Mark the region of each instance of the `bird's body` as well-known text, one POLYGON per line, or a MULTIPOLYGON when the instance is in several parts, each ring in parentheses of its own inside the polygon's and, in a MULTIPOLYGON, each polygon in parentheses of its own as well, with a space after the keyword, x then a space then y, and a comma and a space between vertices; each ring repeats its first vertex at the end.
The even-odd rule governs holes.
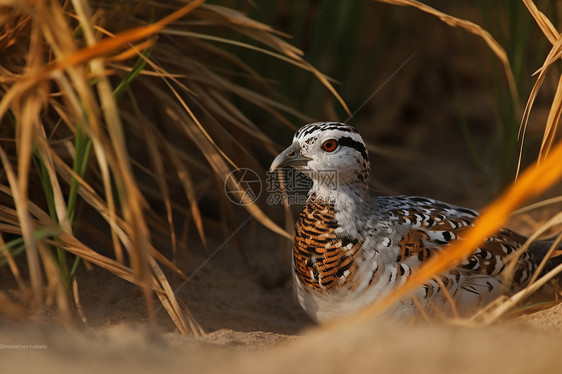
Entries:
MULTIPOLYGON (((438 251, 445 250, 452 240, 462 238, 464 231, 472 225, 478 213, 472 210, 421 197, 394 196, 388 197, 369 195, 368 183, 370 165, 365 144, 355 129, 348 125, 337 123, 314 123, 302 127, 295 135, 292 145, 277 157, 271 166, 271 170, 286 166, 292 166, 311 177, 313 181, 308 200, 297 222, 293 247, 293 278, 299 303, 314 320, 321 322, 356 312, 375 302, 406 281, 411 274, 438 251)), ((393 315, 408 316, 418 314, 420 306, 428 314, 450 314, 454 310, 461 314, 466 314, 492 301, 504 292, 506 257, 521 247, 527 238, 505 229, 491 237, 455 268, 419 287, 411 297, 398 301, 392 311, 393 315)), ((527 283, 548 249, 548 245, 538 242, 518 258, 510 284, 511 289, 521 288, 527 283)))

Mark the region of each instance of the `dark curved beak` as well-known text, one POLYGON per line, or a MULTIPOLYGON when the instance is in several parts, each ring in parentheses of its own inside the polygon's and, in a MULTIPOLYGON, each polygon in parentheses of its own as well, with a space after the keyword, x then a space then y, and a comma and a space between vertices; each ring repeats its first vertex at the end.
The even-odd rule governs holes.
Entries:
POLYGON ((283 151, 275 158, 270 167, 269 172, 272 172, 280 168, 291 166, 297 169, 304 167, 311 158, 302 155, 301 152, 300 146, 298 142, 294 142, 293 144, 283 151))

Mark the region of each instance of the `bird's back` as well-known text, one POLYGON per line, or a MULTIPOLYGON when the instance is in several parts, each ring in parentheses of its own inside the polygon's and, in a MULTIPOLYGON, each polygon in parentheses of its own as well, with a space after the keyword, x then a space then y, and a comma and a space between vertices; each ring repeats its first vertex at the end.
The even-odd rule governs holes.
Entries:
MULTIPOLYGON (((296 289, 302 306, 314 319, 323 320, 356 311, 370 304, 405 282, 408 277, 437 252, 445 250, 453 239, 462 239, 465 232, 479 215, 476 211, 426 198, 409 196, 373 197, 368 207, 355 217, 356 231, 359 235, 348 236, 339 223, 337 206, 312 196, 298 219, 293 249, 293 265, 296 289)), ((455 268, 428 282, 417 290, 412 297, 397 304, 395 310, 405 315, 416 314, 420 306, 427 312, 450 314, 455 308, 460 314, 466 314, 498 297, 505 290, 502 286, 506 279, 507 256, 513 253, 525 242, 526 238, 509 230, 504 229, 488 239, 471 255, 455 268)), ((510 278, 512 289, 519 289, 528 282, 544 253, 536 249, 546 247, 538 245, 521 255, 510 278)))

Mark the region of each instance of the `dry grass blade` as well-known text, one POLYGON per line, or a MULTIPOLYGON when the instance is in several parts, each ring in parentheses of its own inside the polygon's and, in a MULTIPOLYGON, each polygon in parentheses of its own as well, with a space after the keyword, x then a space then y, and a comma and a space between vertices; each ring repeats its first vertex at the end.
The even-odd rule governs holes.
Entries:
MULTIPOLYGON (((333 86, 329 78, 324 75, 308 62, 302 58, 302 52, 289 44, 271 35, 266 35, 259 33, 242 30, 245 34, 257 40, 261 41, 265 44, 273 47, 289 57, 288 59, 282 55, 277 54, 264 49, 254 47, 250 47, 250 49, 254 49, 261 52, 295 65, 313 73, 317 78, 330 92, 337 100, 349 116, 351 113, 346 103, 333 86)), ((242 46, 246 46, 242 44, 238 44, 242 46)))
MULTIPOLYGON (((68 299, 67 294, 61 275, 59 267, 54 260, 52 255, 46 247, 45 242, 39 242, 37 245, 41 257, 42 263, 47 281, 47 288, 50 289, 47 295, 53 295, 63 323, 72 324, 73 319, 72 317, 73 311, 68 299)), ((51 301, 47 300, 46 304, 49 305, 51 301)))
POLYGON ((42 132, 35 137, 35 142, 38 152, 41 157, 44 166, 47 171, 51 187, 53 190, 53 195, 57 217, 60 226, 63 231, 68 232, 72 231, 70 224, 67 218, 67 208, 63 194, 62 189, 58 180, 56 172, 51 155, 51 150, 49 146, 44 132, 42 132))
POLYGON ((187 334, 191 333, 197 336, 200 336, 204 334, 202 327, 192 318, 188 310, 184 311, 180 305, 166 277, 158 265, 153 259, 149 258, 150 264, 155 275, 154 281, 157 281, 160 285, 165 293, 165 295, 161 294, 157 294, 167 311, 182 334, 187 334))
POLYGON ((205 247, 207 246, 204 230, 202 216, 198 206, 195 190, 189 170, 183 163, 176 154, 176 151, 166 144, 170 157, 177 171, 179 179, 182 185, 188 199, 191 213, 199 235, 202 240, 205 247))
POLYGON ((553 198, 547 199, 521 208, 513 212, 513 214, 520 214, 525 213, 534 209, 542 208, 543 207, 554 204, 561 203, 562 203, 562 196, 558 196, 553 198))
POLYGON ((33 237, 34 228, 29 213, 27 200, 25 196, 21 196, 18 186, 18 181, 6 154, 2 148, 0 148, 0 157, 4 166, 5 171, 9 181, 11 190, 13 193, 14 202, 17 209, 18 219, 21 230, 26 247, 26 253, 30 275, 31 286, 33 293, 34 303, 39 305, 41 301, 42 289, 42 274, 37 246, 33 237))
POLYGON ((547 156, 549 151, 552 147, 556 138, 556 135, 562 113, 562 74, 559 79, 556 91, 547 120, 542 141, 538 160, 541 161, 547 156))
POLYGON ((520 302, 536 291, 545 284, 556 276, 562 273, 562 263, 556 267, 543 276, 535 282, 526 287, 490 311, 489 314, 483 317, 483 322, 488 323, 492 323, 496 321, 504 315, 508 311, 520 302))
POLYGON ((552 151, 542 163, 530 166, 508 190, 486 208, 478 218, 472 228, 468 230, 465 237, 461 240, 453 242, 447 250, 437 254, 412 275, 404 285, 396 289, 383 299, 358 314, 360 318, 367 318, 379 313, 393 304, 396 300, 406 296, 416 288, 424 284, 427 280, 439 275, 455 266, 478 247, 485 239, 493 235, 506 221, 514 209, 524 201, 544 191, 562 178, 562 141, 552 151))
POLYGON ((443 291, 445 297, 450 306, 453 318, 458 319, 459 317, 457 306, 446 286, 443 282, 439 277, 435 277, 434 279, 435 281, 443 291))
MULTIPOLYGON (((230 191, 239 191, 243 195, 244 190, 234 178, 227 178, 231 172, 226 163, 221 157, 222 153, 218 152, 214 144, 209 142, 207 137, 204 133, 200 132, 200 126, 196 126, 197 119, 186 104, 172 86, 167 83, 170 90, 174 92, 177 100, 180 102, 187 115, 183 115, 183 111, 180 111, 175 102, 170 102, 166 114, 176 123, 180 124, 189 136, 201 150, 206 159, 213 169, 216 174, 220 177, 222 181, 227 183, 230 191)), ((272 231, 289 239, 293 239, 291 235, 275 223, 247 196, 248 201, 244 201, 244 206, 259 222, 272 231)))
POLYGON ((350 110, 347 105, 343 99, 328 80, 327 78, 311 65, 308 63, 306 63, 309 69, 325 87, 329 88, 328 89, 337 100, 344 109, 347 115, 351 116, 352 114, 350 110))
MULTIPOLYGON (((122 182, 119 187, 122 192, 121 195, 128 199, 124 202, 124 215, 132 230, 131 238, 133 241, 129 251, 134 251, 132 258, 137 279, 143 280, 146 301, 150 311, 152 307, 149 282, 150 272, 146 262, 151 264, 152 270, 156 272, 159 268, 149 253, 150 249, 148 228, 145 222, 140 203, 143 201, 134 179, 128 159, 127 149, 123 129, 109 82, 103 74, 104 70, 102 62, 94 59, 90 61, 94 73, 99 77, 98 90, 104 110, 105 119, 117 158, 120 177, 116 182, 122 182)), ((108 41, 96 43, 88 23, 87 11, 80 7, 83 3, 75 0, 75 7, 78 11, 78 16, 85 30, 88 42, 93 49, 110 50, 121 42, 121 45, 144 37, 161 30, 164 26, 186 14, 202 3, 202 1, 195 1, 154 24, 123 32, 108 41)), ((189 329, 166 279, 161 272, 157 272, 159 282, 166 288, 165 297, 159 293, 158 298, 168 298, 171 303, 164 303, 170 315, 182 333, 188 333, 189 329)), ((157 169, 162 176, 162 167, 157 169)), ((169 211, 169 220, 171 220, 171 212, 169 211)))
MULTIPOLYGON (((145 143, 147 146, 150 157, 149 157, 155 171, 156 176, 156 180, 162 194, 162 199, 164 202, 171 240, 174 254, 175 254, 177 245, 176 238, 170 194, 166 180, 164 164, 161 154, 155 141, 155 139, 160 140, 157 133, 148 125, 145 132, 143 133, 145 137, 145 143)), ((148 122, 148 119, 144 117, 138 107, 137 103, 133 99, 133 105, 138 119, 142 122, 148 122)), ((202 240, 205 241, 205 239, 202 226, 198 227, 202 240)))
POLYGON ((351 114, 347 105, 343 99, 335 89, 328 78, 309 63, 302 58, 302 51, 274 35, 272 27, 254 21, 246 17, 240 13, 224 7, 212 5, 204 5, 197 12, 207 12, 212 15, 220 17, 219 19, 227 26, 233 28, 255 40, 257 40, 281 53, 272 52, 266 49, 255 47, 248 44, 217 37, 186 32, 182 30, 167 30, 164 32, 179 34, 190 35, 194 37, 202 38, 240 46, 258 51, 297 66, 313 73, 338 101, 347 114, 351 114))
MULTIPOLYGON (((144 282, 139 281, 132 270, 132 269, 112 259, 101 255, 81 242, 73 236, 62 232, 58 239, 60 243, 67 251, 76 255, 106 270, 127 281, 140 286, 144 286, 144 282)), ((153 291, 158 292, 163 292, 160 288, 153 288, 153 291)))
MULTIPOLYGON (((47 213, 39 207, 33 203, 29 201, 28 209, 28 213, 35 219, 39 221, 41 226, 49 231, 56 232, 58 228, 47 213)), ((7 220, 12 224, 13 223, 14 227, 18 227, 19 222, 17 219, 17 209, 12 212, 9 212, 10 219, 7 220), (16 216, 16 219, 11 219, 12 214, 16 216)), ((0 184, 0 191, 8 196, 13 199, 15 199, 11 188, 0 184)), ((12 209, 3 206, 2 208, 3 214, 12 209)), ((16 232, 21 233, 21 228, 16 232)), ((0 152, 1 154, 1 147, 0 152)))
MULTIPOLYGON (((141 204, 143 200, 134 178, 130 164, 123 127, 121 121, 111 85, 108 79, 104 74, 105 70, 102 60, 93 55, 89 57, 92 73, 98 77, 97 87, 103 114, 117 161, 114 170, 120 177, 114 178, 122 200, 123 213, 132 230, 131 240, 133 244, 128 249, 130 253, 135 253, 131 257, 132 267, 136 274, 138 279, 143 281, 143 288, 145 292, 145 299, 150 311, 153 307, 150 286, 150 270, 147 262, 149 242, 148 228, 145 222, 141 204)), ((91 19, 90 11, 81 0, 74 0, 73 3, 90 48, 98 48, 100 43, 96 42, 89 20, 91 19)), ((141 28, 141 30, 126 30, 123 35, 119 35, 107 42, 108 46, 121 39, 121 46, 131 41, 127 36, 146 31, 151 27, 141 28)), ((167 16, 170 22, 187 13, 200 4, 202 1, 196 1, 177 11, 174 17, 167 16)), ((165 19, 161 20, 161 24, 154 29, 154 33, 166 25, 165 19)))
MULTIPOLYGON (((520 134, 524 134, 526 130, 530 115, 531 110, 542 85, 550 68, 558 59, 562 51, 562 36, 560 36, 549 53, 539 72, 538 76, 527 101, 520 125, 520 134)), ((554 121, 558 116, 556 113, 560 111, 559 107, 561 103, 559 91, 561 81, 559 81, 557 92, 557 96, 553 102, 553 104, 550 109, 548 120, 554 121)), ((550 127, 549 131, 553 131, 557 124, 558 123, 553 123, 550 127)), ((519 171, 521 163, 521 151, 520 153, 519 161, 517 169, 519 171)), ((541 154, 546 153, 549 149, 541 149, 541 154)), ((523 139, 521 142, 521 148, 523 144, 523 139)), ((546 142, 543 138, 543 144, 546 142)))
MULTIPOLYGON (((20 14, 16 15, 18 16, 12 17, 5 17, 9 19, 3 20, 3 31, 0 35, 0 51, 3 51, 9 47, 17 43, 18 36, 22 34, 28 25, 30 21, 30 17, 20 14)), ((1 6, 13 6, 16 0, 8 1, 10 0, 5 0, 1 6)))
MULTIPOLYGON (((539 265, 535 271, 528 284, 533 284, 539 276, 543 271, 547 263, 554 252, 558 250, 559 247, 562 242, 562 234, 557 236, 557 237, 552 243, 544 258, 541 261, 539 265)), ((562 216, 562 214, 558 214, 558 223, 560 223, 562 216)))
POLYGON ((548 17, 547 17, 540 11, 538 9, 532 0, 521 0, 527 8, 529 12, 535 20, 542 31, 552 45, 556 44, 559 34, 555 27, 553 25, 548 17))
MULTIPOLYGON (((529 247, 537 239, 550 228, 559 224, 562 222, 562 213, 559 213, 551 218, 532 233, 521 247, 507 257, 508 262, 503 272, 504 276, 504 281, 502 286, 506 292, 510 288, 512 279, 515 274, 517 262, 519 258, 529 247)), ((550 256, 550 254, 554 252, 555 248, 554 245, 547 253, 535 271, 528 284, 532 284, 538 275, 542 270, 547 261, 550 256)))
MULTIPOLYGON (((53 70, 63 70, 68 67, 77 65, 81 63, 88 62, 97 57, 103 56, 122 48, 128 44, 150 36, 160 31, 169 24, 186 15, 206 1, 204 0, 195 0, 155 23, 150 25, 137 27, 137 28, 127 30, 117 34, 112 38, 105 39, 97 42, 85 48, 68 55, 54 64, 47 67, 47 72, 53 70)), ((84 2, 77 0, 72 2, 77 8, 77 10, 82 10, 84 2)), ((93 38, 92 33, 88 39, 93 38)))
MULTIPOLYGON (((21 274, 21 272, 17 264, 14 259, 9 250, 1 250, 1 256, 6 258, 9 267, 18 285, 19 291, 25 291, 25 284, 21 274)), ((6 244, 0 234, 0 248, 6 248, 6 244)), ((1 232, 5 233, 5 230, 1 230, 1 232)))
MULTIPOLYGON (((272 147, 273 142, 254 124, 225 97, 214 90, 194 92, 179 80, 185 76, 167 72, 154 62, 149 59, 143 57, 147 63, 155 72, 142 71, 142 74, 166 78, 186 92, 197 97, 198 101, 205 102, 207 106, 204 110, 209 117, 212 112, 231 122, 251 137, 255 137, 267 147, 272 147)), ((203 70, 207 75, 198 79, 210 86, 210 82, 214 82, 216 88, 227 89, 238 96, 267 111, 275 117, 286 123, 285 118, 270 108, 276 108, 310 123, 311 119, 294 110, 289 107, 267 98, 243 87, 237 86, 213 73, 203 70)), ((207 50, 211 51, 223 59, 234 61, 236 65, 247 71, 252 69, 237 60, 237 57, 219 49, 208 46, 202 46, 207 50)), ((161 33, 199 38, 208 38, 205 34, 194 33, 183 30, 172 30, 166 29, 161 33)), ((251 46, 245 43, 238 43, 222 38, 209 38, 215 40, 226 41, 251 49, 251 46)), ((219 121, 213 121, 224 130, 223 132, 227 137, 234 138, 224 128, 219 121)), ((196 66, 201 65, 196 60, 185 61, 185 65, 196 66)), ((203 131, 212 143, 213 140, 202 126, 203 131)), ((263 78, 256 76, 256 80, 263 83, 263 78)), ((267 50, 259 48, 260 52, 267 54, 267 50)), ((282 59, 282 55, 276 54, 276 58, 282 59)), ((126 67, 118 67, 124 70, 131 70, 126 67)), ((252 78, 257 74, 251 71, 252 78)), ((287 62, 295 62, 289 58, 287 62)), ((243 151, 247 152, 244 147, 241 147, 243 151)), ((168 61, 164 56, 163 61, 168 61)), ((248 154, 249 158, 253 156, 248 154)), ((288 121, 286 124, 290 126, 288 121)))
MULTIPOLYGON (((114 233, 115 231, 119 238, 128 248, 130 245, 128 233, 132 231, 125 221, 118 217, 113 217, 108 206, 105 205, 103 200, 88 183, 79 176, 75 174, 72 170, 56 153, 51 154, 57 168, 58 174, 69 184, 73 179, 79 182, 81 186, 79 193, 83 198, 87 202, 98 211, 108 224, 112 226, 114 233)), ((148 250, 151 256, 164 265, 178 274, 180 277, 185 278, 185 274, 152 246, 150 246, 148 250)), ((30 208, 31 213, 37 216, 41 222, 42 226, 49 227, 49 223, 50 219, 48 215, 45 215, 41 209, 32 205, 30 208)), ((2 190, 0 185, 0 191, 10 195, 10 190, 2 190)))
MULTIPOLYGON (((538 71, 539 74, 530 94, 522 117, 520 128, 520 137, 522 137, 526 130, 531 110, 548 71, 554 62, 555 62, 562 56, 562 38, 550 21, 542 12, 540 12, 532 0, 523 0, 523 2, 549 41, 553 46, 541 68, 538 71)), ((559 122, 562 105, 562 76, 558 84, 556 94, 552 105, 550 109, 544 136, 539 156, 539 160, 545 157, 553 144, 555 132, 559 122)), ((520 153, 517 171, 519 172, 521 161, 521 151, 520 153)), ((523 145, 523 141, 521 141, 521 148, 523 145)))
MULTIPOLYGON (((201 335, 202 331, 201 327, 191 318, 189 311, 184 311, 180 306, 165 276, 155 261, 149 256, 150 265, 155 272, 156 276, 151 277, 151 289, 159 298, 177 327, 182 334, 191 334, 201 335)), ((59 239, 65 249, 101 267, 130 282, 144 287, 144 282, 140 282, 131 269, 122 265, 115 261, 100 255, 86 246, 70 235, 63 233, 59 239)), ((150 316, 154 316, 153 312, 150 316)))
POLYGON ((494 54, 499 58, 503 65, 506 77, 514 103, 520 103, 514 76, 511 68, 507 54, 503 47, 491 36, 489 32, 485 30, 480 26, 472 22, 446 14, 420 2, 413 0, 375 0, 377 1, 397 5, 414 7, 439 18, 440 20, 453 27, 460 27, 469 32, 482 38, 494 54))

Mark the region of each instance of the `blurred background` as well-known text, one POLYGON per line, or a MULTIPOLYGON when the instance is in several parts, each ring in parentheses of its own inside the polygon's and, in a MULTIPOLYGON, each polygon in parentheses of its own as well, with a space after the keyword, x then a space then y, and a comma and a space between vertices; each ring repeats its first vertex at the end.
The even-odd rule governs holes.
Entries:
MULTIPOLYGON (((416 9, 368 1, 312 1, 294 2, 277 1, 260 3, 258 7, 241 1, 228 4, 290 35, 290 42, 302 49, 308 62, 336 81, 334 85, 353 112, 359 107, 413 54, 412 60, 385 85, 350 121, 372 146, 371 153, 375 180, 385 192, 428 195, 437 198, 480 206, 496 195, 514 179, 521 144, 518 139, 521 114, 534 82, 532 74, 541 66, 550 45, 521 1, 428 1, 424 3, 443 12, 479 24, 493 36, 506 51, 513 71, 519 97, 514 103, 502 65, 482 39, 462 29, 449 26, 437 18, 416 9)), ((313 75, 299 69, 279 66, 279 62, 247 50, 241 56, 246 61, 252 61, 261 75, 271 77, 282 101, 315 120, 345 121, 349 117, 330 93, 313 75)), ((545 83, 533 112, 522 148, 523 164, 527 165, 536 158, 557 80, 556 74, 551 74, 545 83)), ((541 1, 536 4, 556 22, 559 10, 556 1, 541 1)), ((279 143, 288 144, 291 131, 280 130, 270 135, 279 143)), ((256 122, 265 126, 270 120, 257 117, 256 122)), ((295 125, 303 123, 297 119, 295 125)))

